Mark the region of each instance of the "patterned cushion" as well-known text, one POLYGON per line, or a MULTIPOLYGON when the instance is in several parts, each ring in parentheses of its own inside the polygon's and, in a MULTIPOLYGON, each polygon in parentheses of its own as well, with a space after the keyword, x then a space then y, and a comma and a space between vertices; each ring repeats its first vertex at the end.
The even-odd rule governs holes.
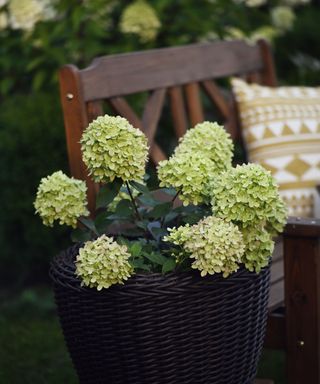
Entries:
POLYGON ((271 171, 279 184, 281 193, 289 208, 289 214, 293 216, 320 216, 319 197, 315 187, 320 183, 320 88, 300 87, 284 87, 272 88, 255 84, 249 84, 239 79, 232 79, 232 87, 238 104, 243 132, 243 136, 248 153, 249 161, 259 163, 271 171))

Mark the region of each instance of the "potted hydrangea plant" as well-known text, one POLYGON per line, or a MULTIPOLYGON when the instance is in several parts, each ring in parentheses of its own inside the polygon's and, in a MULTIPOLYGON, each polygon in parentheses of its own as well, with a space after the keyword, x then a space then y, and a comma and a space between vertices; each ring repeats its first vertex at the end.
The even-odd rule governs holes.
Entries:
POLYGON ((81 383, 117 383, 121 384, 166 383, 228 383, 241 384, 253 382, 264 335, 267 310, 270 259, 273 249, 273 237, 282 230, 286 220, 286 208, 279 195, 277 186, 270 173, 259 165, 252 164, 232 166, 233 144, 228 133, 216 123, 204 122, 189 130, 180 141, 172 156, 158 165, 159 189, 152 190, 147 186, 145 168, 148 155, 147 139, 143 133, 130 125, 124 118, 105 115, 94 120, 84 132, 81 141, 84 162, 90 175, 100 186, 96 201, 96 212, 88 215, 85 182, 68 177, 59 171, 41 180, 34 207, 45 225, 52 226, 55 221, 75 227, 72 237, 76 244, 56 257, 52 263, 51 272, 59 314, 67 345, 81 383))

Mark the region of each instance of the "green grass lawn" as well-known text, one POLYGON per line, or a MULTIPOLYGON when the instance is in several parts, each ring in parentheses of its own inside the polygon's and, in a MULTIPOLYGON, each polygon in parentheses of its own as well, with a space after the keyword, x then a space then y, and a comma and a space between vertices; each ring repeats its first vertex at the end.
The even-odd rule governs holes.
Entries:
MULTIPOLYGON (((56 314, 51 291, 46 287, 23 291, 20 295, 10 295, 6 292, 0 292, 0 384, 77 384, 77 379, 71 361, 66 350, 56 314)), ((275 384, 285 384, 283 372, 284 364, 284 357, 281 352, 265 351, 262 357, 259 368, 259 377, 275 379, 275 384)))

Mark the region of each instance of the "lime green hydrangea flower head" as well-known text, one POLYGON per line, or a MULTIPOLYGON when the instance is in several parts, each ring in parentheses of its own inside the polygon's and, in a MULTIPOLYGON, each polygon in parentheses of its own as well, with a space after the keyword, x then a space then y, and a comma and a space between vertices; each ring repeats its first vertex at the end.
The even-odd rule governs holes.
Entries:
POLYGON ((76 261, 76 275, 83 279, 81 284, 92 288, 95 287, 99 290, 103 288, 108 288, 112 285, 117 284, 123 284, 133 273, 133 268, 129 262, 130 255, 126 246, 117 244, 112 238, 103 235, 96 240, 86 242, 83 248, 80 249, 76 261))
POLYGON ((82 135, 81 141, 83 156, 83 160, 93 178, 97 182, 107 182, 112 181, 116 178, 120 178, 124 181, 137 180, 142 179, 145 172, 145 166, 148 156, 147 138, 141 131, 133 127, 126 119, 119 116, 112 116, 104 115, 91 122, 82 135))
POLYGON ((286 210, 278 191, 276 183, 270 172, 257 164, 248 164, 232 168, 224 172, 217 177, 212 185, 212 208, 214 214, 227 220, 239 223, 244 227, 257 224, 268 225, 277 232, 281 230, 286 220, 286 210))
POLYGON ((158 176, 160 183, 160 187, 172 187, 179 191, 180 191, 179 197, 185 206, 191 204, 197 205, 208 200, 208 189, 209 183, 215 172, 215 164, 208 158, 197 152, 191 152, 189 153, 181 153, 175 154, 168 160, 161 161, 158 166, 158 176))
POLYGON ((120 23, 120 28, 121 32, 126 33, 130 33, 135 34, 139 36, 141 42, 147 42, 151 41, 155 39, 160 28, 161 24, 155 11, 146 1, 142 0, 137 0, 131 4, 126 7, 122 15, 120 23))
POLYGON ((209 216, 190 227, 181 227, 171 230, 169 235, 164 240, 170 241, 176 244, 182 245, 183 249, 189 254, 191 259, 195 259, 192 264, 192 268, 201 271, 201 277, 209 274, 222 273, 225 278, 238 269, 244 252, 244 245, 242 235, 237 226, 232 223, 228 222, 216 217, 209 216))
POLYGON ((181 245, 181 246, 187 241, 190 236, 192 229, 189 224, 186 224, 186 225, 178 227, 168 228, 169 234, 169 235, 164 237, 162 241, 170 242, 176 245, 181 245))
POLYGON ((51 226, 55 220, 59 221, 59 224, 66 224, 76 228, 77 220, 80 216, 87 216, 89 213, 86 207, 87 203, 86 196, 86 185, 84 181, 74 179, 67 176, 61 171, 57 171, 50 176, 41 179, 34 204, 36 211, 42 219, 44 225, 51 226))
POLYGON ((241 229, 245 246, 245 252, 243 256, 242 260, 245 266, 248 270, 254 272, 259 273, 263 267, 267 266, 274 249, 274 242, 271 235, 264 227, 258 226, 250 226, 241 229))
POLYGON ((201 152, 201 154, 212 161, 213 168, 211 172, 215 171, 220 172, 230 167, 233 155, 234 146, 229 134, 225 130, 224 128, 216 123, 208 122, 204 122, 199 124, 198 124, 192 129, 188 130, 186 134, 180 139, 180 142, 175 151, 175 154, 186 153, 201 152))

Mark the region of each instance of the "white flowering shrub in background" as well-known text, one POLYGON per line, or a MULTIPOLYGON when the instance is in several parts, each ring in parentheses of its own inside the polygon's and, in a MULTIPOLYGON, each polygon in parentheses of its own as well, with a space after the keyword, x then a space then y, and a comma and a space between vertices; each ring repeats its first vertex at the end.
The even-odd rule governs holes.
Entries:
POLYGON ((4 60, 2 72, 11 77, 0 89, 1 93, 6 94, 17 85, 30 88, 30 83, 18 82, 11 67, 18 71, 17 78, 23 68, 33 75, 32 87, 36 89, 47 88, 49 84, 56 84, 57 80, 55 72, 61 65, 70 62, 81 65, 88 64, 93 57, 113 52, 131 51, 147 47, 166 46, 219 39, 241 38, 251 42, 264 38, 272 42, 293 29, 300 9, 309 5, 310 0, 218 0, 201 2, 201 8, 196 0, 176 1, 162 1, 136 0, 129 2, 119 2, 112 0, 71 1, 67 0, 0 0, 0 43, 12 40, 7 46, 21 45, 19 59, 25 61, 26 65, 19 66, 13 57, 14 51, 8 49, 9 57, 4 60), (6 60, 11 62, 10 70, 6 60))
POLYGON ((120 28, 121 32, 125 33, 134 34, 138 36, 141 42, 146 42, 153 41, 156 37, 161 26, 161 23, 155 10, 144 0, 137 0, 125 8, 122 14, 120 24, 120 28))

